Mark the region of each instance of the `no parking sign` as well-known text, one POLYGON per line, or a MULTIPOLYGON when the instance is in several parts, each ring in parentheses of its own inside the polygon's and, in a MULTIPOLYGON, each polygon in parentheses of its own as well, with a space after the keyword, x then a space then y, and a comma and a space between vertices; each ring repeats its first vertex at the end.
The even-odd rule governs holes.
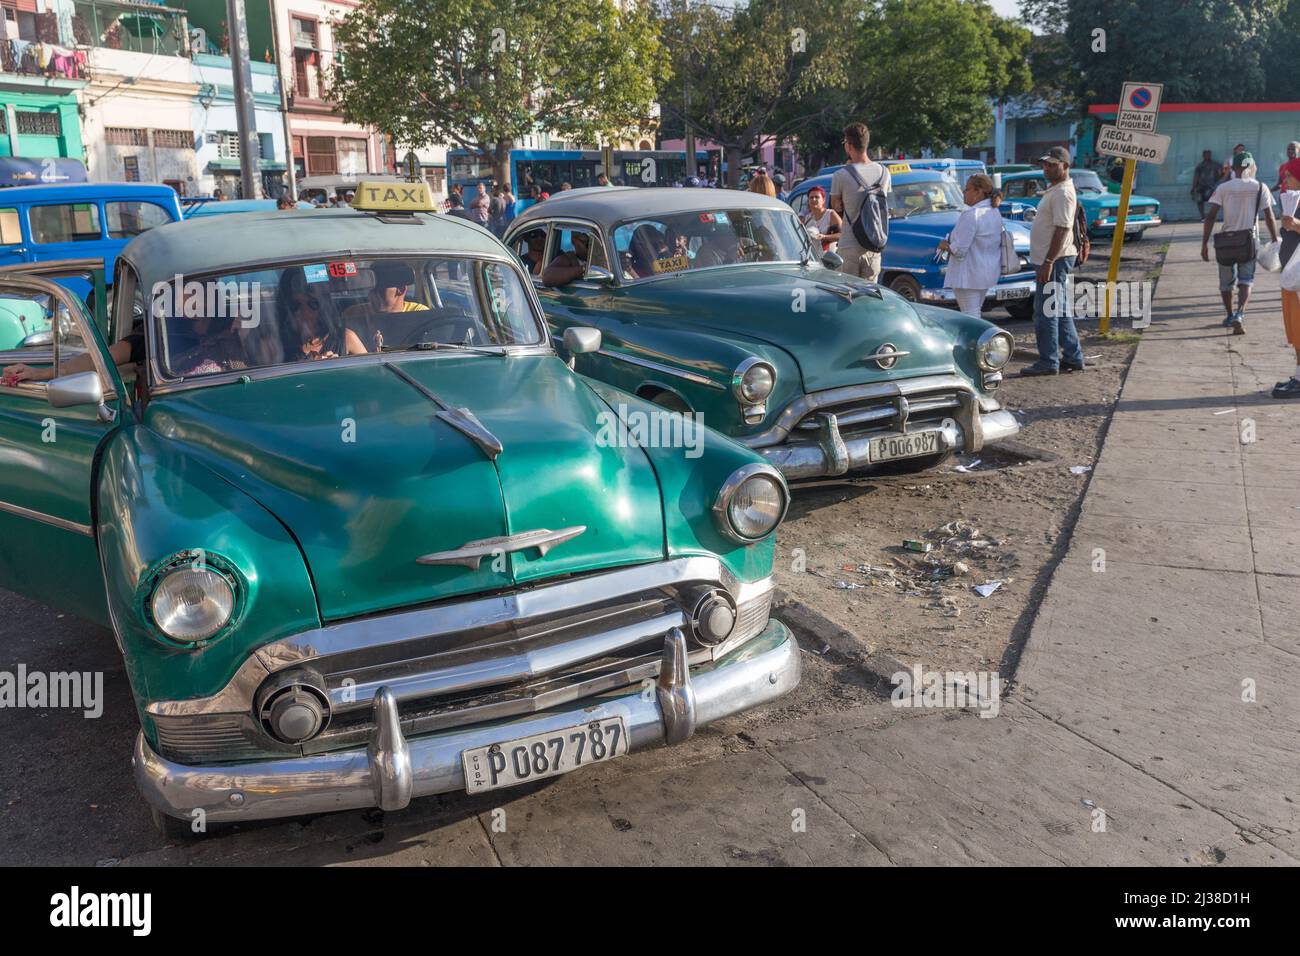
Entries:
POLYGON ((1124 83, 1115 123, 1117 128, 1141 132, 1154 132, 1163 88, 1163 84, 1131 82, 1124 83))

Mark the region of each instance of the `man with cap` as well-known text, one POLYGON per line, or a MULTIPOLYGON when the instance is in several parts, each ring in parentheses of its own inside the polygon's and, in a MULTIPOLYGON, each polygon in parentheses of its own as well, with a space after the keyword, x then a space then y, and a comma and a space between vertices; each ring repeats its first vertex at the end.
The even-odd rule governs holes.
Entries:
MULTIPOLYGON (((1254 179, 1255 163, 1252 154, 1245 150, 1234 153, 1231 159, 1233 178, 1220 184, 1210 197, 1203 225, 1202 259, 1208 263, 1210 238, 1221 208, 1223 212, 1222 232, 1250 230, 1258 237, 1258 215, 1263 212, 1271 238, 1275 241, 1279 239, 1278 226, 1272 210, 1273 197, 1267 186, 1254 179)), ((1254 279, 1256 262, 1253 256, 1243 263, 1218 264, 1221 296, 1227 313, 1222 325, 1230 326, 1234 335, 1244 334, 1244 317, 1254 279), (1233 309, 1233 285, 1237 286, 1237 309, 1233 309)))
POLYGON ((1078 252, 1074 239, 1077 196, 1069 174, 1070 156, 1065 147, 1053 146, 1038 159, 1049 187, 1041 195, 1031 227, 1030 259, 1036 270, 1036 284, 1033 299, 1033 312, 1039 359, 1021 370, 1019 374, 1029 376, 1052 376, 1061 371, 1072 372, 1085 369, 1082 346, 1074 323, 1067 280, 1075 265, 1078 252))

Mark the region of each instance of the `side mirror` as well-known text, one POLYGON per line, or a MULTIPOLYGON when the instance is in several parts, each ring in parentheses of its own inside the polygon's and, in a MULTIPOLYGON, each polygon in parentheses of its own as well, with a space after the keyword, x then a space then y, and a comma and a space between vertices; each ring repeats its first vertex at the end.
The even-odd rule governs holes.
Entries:
POLYGON ((47 330, 33 333, 23 338, 18 344, 18 349, 41 348, 52 348, 54 341, 53 330, 47 330))
POLYGON ((104 401, 102 383, 97 371, 87 371, 63 376, 49 380, 46 386, 46 398, 52 407, 71 407, 89 405, 101 405, 104 401))
POLYGON ((596 266, 589 266, 584 280, 590 282, 600 285, 612 285, 614 281, 614 275, 610 270, 596 266))
POLYGON ((831 251, 825 251, 821 258, 821 264, 826 268, 837 272, 842 266, 844 259, 836 253, 831 251))
POLYGON ((566 329, 563 334, 563 344, 567 352, 571 355, 584 354, 598 351, 601 347, 602 335, 599 329, 588 327, 575 326, 566 329))

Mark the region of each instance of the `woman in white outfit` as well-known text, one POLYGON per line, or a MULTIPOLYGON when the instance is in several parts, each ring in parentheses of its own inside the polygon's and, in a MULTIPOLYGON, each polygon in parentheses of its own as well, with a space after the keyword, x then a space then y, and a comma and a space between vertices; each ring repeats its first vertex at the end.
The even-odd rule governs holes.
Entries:
POLYGON ((939 248, 950 255, 944 286, 953 290, 959 311, 979 317, 988 290, 996 285, 1001 275, 1002 218, 993 201, 994 188, 991 180, 983 174, 975 174, 968 179, 964 191, 964 200, 967 205, 948 238, 940 242, 939 248))

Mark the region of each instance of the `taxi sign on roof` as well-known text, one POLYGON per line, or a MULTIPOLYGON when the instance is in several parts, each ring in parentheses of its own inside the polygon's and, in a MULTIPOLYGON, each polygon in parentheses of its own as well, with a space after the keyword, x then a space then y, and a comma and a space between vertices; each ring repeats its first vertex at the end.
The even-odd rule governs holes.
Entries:
POLYGON ((906 163, 892 163, 887 166, 888 171, 892 174, 899 173, 908 173, 912 171, 910 164, 906 163))
POLYGON ((435 207, 430 189, 426 183, 409 183, 385 181, 362 181, 358 186, 351 205, 354 209, 366 211, 409 213, 434 211, 435 207))

